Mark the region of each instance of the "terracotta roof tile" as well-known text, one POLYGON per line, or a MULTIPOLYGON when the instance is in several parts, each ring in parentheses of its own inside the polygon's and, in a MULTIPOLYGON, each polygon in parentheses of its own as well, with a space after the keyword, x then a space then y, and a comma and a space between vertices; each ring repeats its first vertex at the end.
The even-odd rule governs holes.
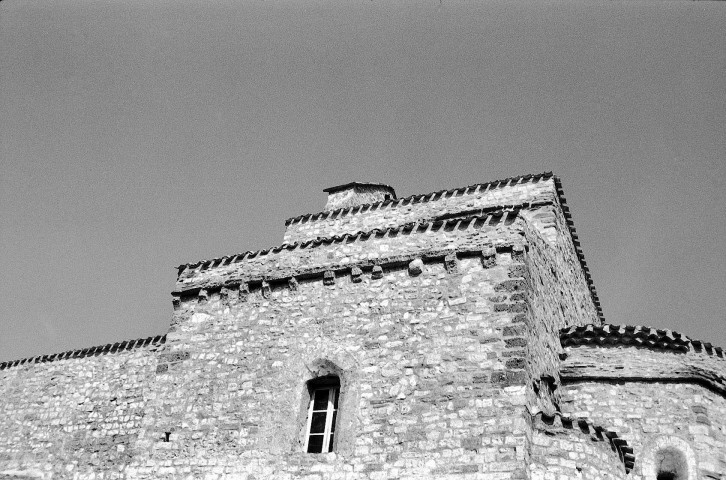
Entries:
POLYGON ((684 353, 689 351, 702 352, 724 359, 724 353, 722 347, 715 347, 709 343, 705 343, 698 340, 693 340, 680 333, 670 330, 642 326, 605 324, 603 325, 590 325, 571 327, 560 330, 560 342, 563 347, 594 346, 634 346, 659 350, 667 350, 684 353))
POLYGON ((311 248, 338 243, 348 243, 367 240, 372 237, 379 238, 401 234, 421 233, 427 231, 452 231, 456 229, 464 230, 470 227, 479 228, 485 225, 510 224, 515 220, 520 210, 520 206, 508 205, 481 209, 477 211, 478 215, 473 214, 464 218, 457 218, 419 222, 413 222, 381 229, 375 229, 327 237, 320 237, 299 242, 288 243, 262 250, 250 251, 203 261, 178 265, 179 275, 186 269, 197 269, 201 271, 218 266, 237 262, 247 259, 279 252, 285 249, 292 250, 299 248, 311 248))
POLYGON ((74 350, 48 355, 43 355, 16 360, 13 360, 0 363, 0 370, 28 364, 43 363, 73 358, 74 359, 102 355, 149 346, 159 346, 166 342, 166 334, 139 339, 126 341, 74 350))
POLYGON ((389 199, 379 202, 352 207, 342 208, 325 212, 309 213, 290 218, 285 221, 285 225, 303 221, 316 220, 326 217, 344 216, 350 214, 356 214, 367 209, 374 209, 391 204, 393 208, 410 204, 431 201, 434 197, 438 197, 437 200, 445 196, 458 196, 468 193, 473 193, 478 190, 486 189, 501 188, 508 185, 520 184, 538 180, 545 180, 554 177, 553 172, 545 172, 537 175, 530 174, 499 180, 463 187, 442 190, 427 194, 417 194, 406 197, 395 199, 389 199))
POLYGON ((595 425, 590 421, 584 418, 578 418, 574 419, 557 413, 553 415, 548 415, 542 412, 540 412, 533 416, 535 423, 540 430, 548 431, 552 428, 562 428, 572 430, 578 430, 585 434, 589 435, 591 440, 597 442, 608 442, 612 448, 617 452, 623 464, 627 474, 633 469, 635 462, 635 456, 632 448, 628 445, 627 441, 619 437, 617 433, 599 426, 595 425))

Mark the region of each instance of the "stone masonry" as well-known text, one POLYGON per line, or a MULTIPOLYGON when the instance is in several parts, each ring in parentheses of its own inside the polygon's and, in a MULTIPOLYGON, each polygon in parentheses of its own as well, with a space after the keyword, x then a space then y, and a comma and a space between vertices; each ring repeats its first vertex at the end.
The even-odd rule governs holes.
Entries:
POLYGON ((327 189, 330 199, 322 212, 288 219, 282 245, 180 266, 173 296, 174 312, 166 335, 0 364, 0 479, 262 479, 357 480, 410 479, 551 480, 567 479, 726 480, 726 362, 722 349, 670 331, 605 323, 558 178, 547 172, 399 199, 390 186, 355 182, 327 189), (339 393, 330 453, 306 453, 314 386, 333 377, 339 393))

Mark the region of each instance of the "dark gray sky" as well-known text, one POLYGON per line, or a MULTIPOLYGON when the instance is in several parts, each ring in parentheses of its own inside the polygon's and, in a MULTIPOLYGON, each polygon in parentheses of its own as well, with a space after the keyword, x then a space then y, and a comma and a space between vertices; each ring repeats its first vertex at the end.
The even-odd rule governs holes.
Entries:
POLYGON ((6 0, 0 3, 0 292, 0 361, 165 333, 171 314, 171 297, 177 264, 281 244, 285 218, 323 209, 323 188, 350 181, 379 181, 392 185, 401 196, 551 170, 560 175, 608 322, 666 327, 726 347, 726 10, 721 3, 517 2, 242 1, 140 0, 6 0))

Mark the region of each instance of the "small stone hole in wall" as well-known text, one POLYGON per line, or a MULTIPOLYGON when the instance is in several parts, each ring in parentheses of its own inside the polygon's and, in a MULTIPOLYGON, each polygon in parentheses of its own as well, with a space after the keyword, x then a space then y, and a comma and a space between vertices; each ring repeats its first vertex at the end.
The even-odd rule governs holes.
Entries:
POLYGON ((171 432, 165 432, 163 441, 165 442, 169 442, 170 440, 170 436, 171 432))

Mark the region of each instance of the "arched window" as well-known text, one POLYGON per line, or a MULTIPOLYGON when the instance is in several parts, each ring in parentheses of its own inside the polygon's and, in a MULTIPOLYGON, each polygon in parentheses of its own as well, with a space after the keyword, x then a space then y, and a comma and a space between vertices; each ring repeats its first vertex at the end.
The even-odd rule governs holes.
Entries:
POLYGON ((698 480, 698 468, 695 453, 687 441, 676 436, 660 436, 650 439, 644 446, 644 452, 642 464, 643 480, 698 480))
POLYGON ((324 453, 333 451, 340 387, 340 379, 336 376, 325 376, 316 378, 308 382, 309 401, 307 419, 305 442, 305 451, 309 453, 324 453))
POLYGON ((672 447, 666 447, 656 452, 655 457, 656 480, 688 480, 688 468, 687 461, 682 452, 672 447))

